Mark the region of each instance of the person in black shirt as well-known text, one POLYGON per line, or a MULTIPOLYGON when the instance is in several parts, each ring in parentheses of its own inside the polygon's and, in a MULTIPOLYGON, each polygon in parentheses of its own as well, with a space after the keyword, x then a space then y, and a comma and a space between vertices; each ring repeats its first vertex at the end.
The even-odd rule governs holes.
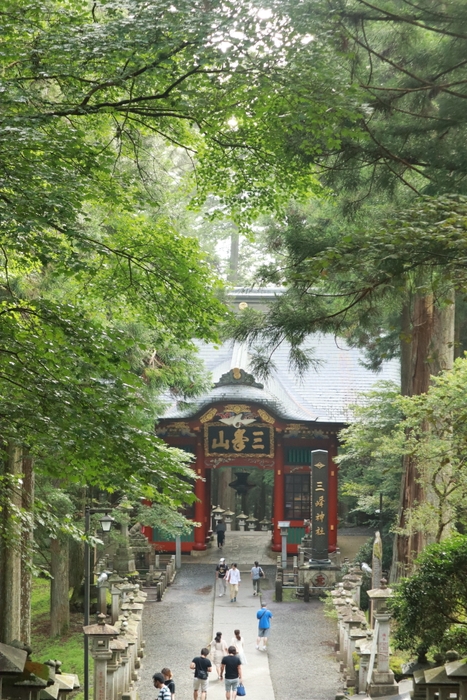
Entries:
POLYGON ((161 672, 164 677, 164 683, 168 688, 170 690, 171 696, 171 700, 175 700, 175 684, 174 682, 172 673, 169 668, 163 668, 161 672))
POLYGON ((221 673, 221 680, 225 675, 225 680, 226 700, 235 700, 237 693, 237 688, 240 681, 241 684, 242 678, 241 660, 236 654, 236 647, 231 645, 228 649, 229 655, 224 657, 222 660, 221 673))
POLYGON ((209 648, 201 648, 201 656, 193 658, 189 668, 194 669, 193 694, 194 700, 198 700, 198 691, 200 691, 200 700, 206 700, 206 696, 208 688, 208 675, 212 669, 211 661, 207 657, 209 653, 209 648))
POLYGON ((224 543, 225 538, 226 524, 222 521, 224 520, 220 520, 217 525, 216 527, 217 541, 218 548, 222 548, 224 543))

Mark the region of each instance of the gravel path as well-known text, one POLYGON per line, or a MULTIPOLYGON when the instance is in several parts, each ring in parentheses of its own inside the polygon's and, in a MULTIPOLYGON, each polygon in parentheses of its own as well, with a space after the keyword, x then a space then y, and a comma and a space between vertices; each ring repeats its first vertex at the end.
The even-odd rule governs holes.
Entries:
POLYGON ((323 603, 318 599, 311 599, 309 604, 300 601, 277 603, 273 602, 273 593, 272 586, 269 582, 274 580, 275 567, 265 567, 268 585, 263 587, 263 596, 274 616, 269 644, 269 660, 271 677, 276 699, 299 700, 333 700, 341 686, 334 648, 336 637, 336 622, 324 616, 323 603))
POLYGON ((193 673, 189 668, 191 660, 198 655, 202 646, 211 641, 212 628, 214 575, 212 565, 185 564, 177 574, 175 581, 166 592, 161 602, 146 603, 143 618, 143 636, 146 641, 145 656, 138 689, 140 700, 152 700, 157 696, 152 681, 152 675, 165 667, 170 668, 174 676, 177 700, 189 700, 192 696, 192 683, 193 673))
MULTIPOLYGON (((214 577, 212 564, 184 564, 174 583, 167 591, 161 603, 146 603, 143 620, 146 651, 138 690, 141 700, 153 700, 156 694, 152 684, 152 674, 166 665, 174 672, 177 700, 190 700, 192 696, 192 673, 189 668, 192 657, 199 654, 201 646, 211 640, 214 597, 213 587, 214 577)), ((335 621, 324 617, 322 603, 316 599, 307 604, 300 602, 272 603, 274 566, 264 566, 267 577, 262 583, 264 597, 274 616, 268 652, 271 677, 276 700, 333 700, 340 687, 337 664, 333 652, 336 630, 335 621)))

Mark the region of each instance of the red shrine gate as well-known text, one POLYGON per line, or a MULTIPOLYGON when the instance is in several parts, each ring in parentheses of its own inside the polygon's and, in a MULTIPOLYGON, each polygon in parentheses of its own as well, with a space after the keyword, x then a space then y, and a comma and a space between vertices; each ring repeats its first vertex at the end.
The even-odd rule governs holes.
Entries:
MULTIPOLYGON (((189 516, 202 525, 194 529, 193 536, 182 541, 182 551, 206 550, 211 528, 211 509, 218 503, 211 503, 211 484, 213 471, 223 467, 244 468, 253 467, 274 472, 273 488, 272 527, 272 550, 279 552, 281 548, 281 538, 278 521, 289 520, 288 553, 295 553, 304 531, 304 520, 310 518, 310 479, 311 451, 319 449, 329 452, 327 501, 329 552, 335 551, 337 543, 337 467, 334 462, 337 451, 337 433, 343 425, 289 419, 283 405, 275 412, 276 405, 270 393, 263 391, 263 385, 256 383, 253 377, 242 370, 235 368, 224 374, 214 388, 190 416, 187 410, 182 420, 164 419, 160 421, 157 432, 170 445, 192 453, 194 457, 193 469, 202 479, 195 480, 194 489, 197 500, 189 516), (241 400, 242 396, 246 399, 250 396, 256 400, 241 400)), ((157 549, 174 552, 175 543, 163 541, 149 528, 145 528, 145 533, 157 549)), ((218 502, 223 507, 221 494, 218 502)))

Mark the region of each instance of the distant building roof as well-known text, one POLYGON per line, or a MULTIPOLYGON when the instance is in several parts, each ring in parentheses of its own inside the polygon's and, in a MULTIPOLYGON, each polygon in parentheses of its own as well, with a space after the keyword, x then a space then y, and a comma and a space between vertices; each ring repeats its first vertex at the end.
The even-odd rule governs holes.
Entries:
POLYGON ((361 365, 362 353, 358 349, 349 347, 343 339, 336 339, 333 335, 317 334, 308 337, 303 349, 314 348, 315 367, 310 367, 301 378, 291 368, 289 362, 289 344, 283 343, 275 352, 273 358, 274 367, 269 378, 263 382, 247 380, 245 374, 251 374, 248 346, 238 342, 228 342, 218 346, 198 342, 199 353, 213 379, 213 386, 211 390, 193 401, 188 408, 178 409, 175 403, 168 407, 163 419, 186 419, 193 416, 210 404, 230 401, 262 403, 279 417, 289 420, 312 421, 319 423, 348 423, 351 419, 350 405, 357 403, 358 394, 372 389, 376 382, 384 380, 400 381, 399 362, 394 360, 385 363, 380 372, 375 373, 361 365), (243 370, 241 381, 229 372, 235 369, 243 370))

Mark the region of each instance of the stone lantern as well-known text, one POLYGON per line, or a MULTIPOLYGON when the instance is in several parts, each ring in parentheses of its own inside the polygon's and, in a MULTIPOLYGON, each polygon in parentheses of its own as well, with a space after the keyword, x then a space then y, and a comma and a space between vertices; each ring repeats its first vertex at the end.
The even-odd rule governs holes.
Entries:
POLYGON ((213 516, 214 522, 213 529, 215 530, 217 525, 222 518, 223 517, 224 509, 223 510, 219 504, 216 508, 212 509, 211 515, 213 516))
POLYGON ((381 579, 381 583, 379 588, 372 589, 367 591, 367 594, 370 600, 371 606, 371 626, 374 627, 374 622, 375 614, 387 612, 388 608, 387 604, 393 593, 391 588, 387 588, 387 582, 385 579, 381 579))
POLYGON ((122 594, 119 584, 123 583, 124 579, 118 575, 117 571, 113 571, 113 573, 109 576, 108 581, 111 597, 111 623, 113 624, 118 620, 119 610, 120 598, 122 594))
POLYGON ((229 509, 228 509, 223 513, 223 517, 226 525, 226 529, 227 531, 231 531, 232 527, 231 529, 232 520, 235 516, 235 513, 229 509))
POLYGON ((393 672, 389 669, 389 645, 390 623, 391 614, 387 606, 388 601, 392 596, 392 589, 387 588, 387 583, 385 579, 381 579, 381 584, 380 588, 371 590, 367 592, 372 604, 373 617, 375 624, 375 634, 377 634, 377 666, 368 680, 369 684, 368 693, 373 697, 397 694, 398 687, 395 681, 393 672))
POLYGON ((252 531, 255 530, 256 526, 257 519, 252 515, 251 515, 247 518, 246 522, 248 523, 248 530, 252 531))
POLYGON ((263 531, 268 531, 270 527, 271 523, 271 521, 270 521, 265 518, 259 522, 259 524, 262 532, 263 531))
POLYGON ((0 643, 0 697, 3 697, 2 690, 2 682, 3 676, 8 677, 19 677, 23 672, 27 659, 28 654, 26 650, 0 643))
POLYGON ((91 654, 94 660, 94 700, 107 700, 107 663, 112 659, 113 653, 110 647, 111 640, 118 636, 118 630, 114 627, 105 623, 106 616, 101 613, 98 616, 98 623, 83 627, 84 634, 92 639, 91 654))
POLYGON ((237 519, 238 527, 240 531, 244 531, 245 529, 245 524, 247 520, 248 516, 246 514, 242 513, 237 516, 237 519))
POLYGON ((276 524, 280 530, 281 536, 282 545, 281 550, 281 565, 283 569, 287 569, 287 544, 288 532, 290 525, 290 521, 280 521, 276 524))

